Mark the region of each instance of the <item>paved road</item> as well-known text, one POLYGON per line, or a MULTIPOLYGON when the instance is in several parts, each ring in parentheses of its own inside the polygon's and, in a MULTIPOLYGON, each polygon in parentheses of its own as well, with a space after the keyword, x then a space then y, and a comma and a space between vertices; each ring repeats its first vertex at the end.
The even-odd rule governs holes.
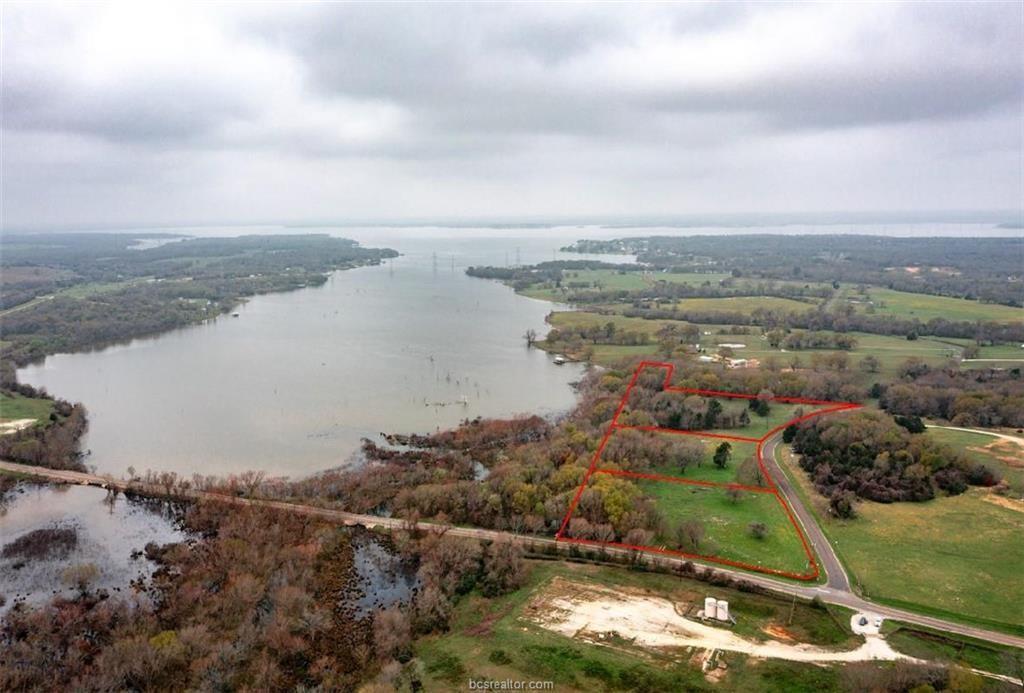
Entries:
MULTIPOLYGON (((750 582, 777 593, 789 596, 794 594, 807 599, 818 597, 827 602, 905 622, 1024 649, 1024 638, 956 623, 874 603, 861 598, 849 591, 828 585, 820 586, 796 585, 760 575, 722 568, 714 567, 715 571, 750 582)), ((278 501, 233 497, 220 494, 193 491, 186 495, 194 498, 232 504, 265 507, 317 517, 344 525, 379 526, 394 528, 406 528, 409 524, 403 520, 351 513, 314 506, 278 501)), ((0 460, 0 470, 40 477, 56 481, 133 491, 145 495, 160 496, 165 495, 161 488, 133 483, 92 474, 30 466, 0 460)), ((510 541, 533 547, 553 547, 566 552, 574 545, 549 539, 483 529, 460 527, 419 521, 416 528, 426 531, 443 531, 450 535, 489 540, 510 541)), ((617 555, 632 555, 630 550, 605 546, 606 553, 617 555)), ((657 557, 664 565, 675 565, 686 561, 669 557, 657 557)))
POLYGON ((770 438, 764 445, 762 451, 762 459, 769 471, 774 482, 790 506, 800 523, 814 551, 821 563, 827 578, 826 587, 842 592, 851 592, 851 587, 849 579, 833 548, 811 512, 804 504, 776 459, 776 447, 781 441, 781 432, 770 438))

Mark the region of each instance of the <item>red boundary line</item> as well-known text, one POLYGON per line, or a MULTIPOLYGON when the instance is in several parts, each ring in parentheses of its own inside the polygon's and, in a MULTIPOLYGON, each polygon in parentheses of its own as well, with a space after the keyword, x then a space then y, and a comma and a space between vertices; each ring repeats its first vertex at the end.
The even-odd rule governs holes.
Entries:
POLYGON ((760 442, 761 438, 755 438, 714 433, 697 430, 688 430, 672 429, 646 425, 636 425, 638 426, 616 424, 614 428, 624 430, 635 430, 671 434, 696 436, 755 443, 760 442))
POLYGON ((555 540, 594 546, 612 546, 720 564, 752 571, 807 581, 814 580, 821 574, 810 545, 794 514, 769 473, 763 461, 763 446, 770 437, 789 426, 817 416, 859 408, 860 404, 775 396, 771 400, 786 403, 831 406, 788 421, 773 428, 760 438, 753 438, 697 431, 686 431, 649 426, 635 426, 619 425, 618 420, 641 373, 648 368, 666 369, 663 391, 683 392, 707 396, 756 399, 757 395, 691 388, 674 387, 670 385, 674 371, 674 364, 661 362, 643 361, 638 364, 617 408, 592 458, 590 465, 570 503, 555 540), (803 546, 810 568, 808 572, 798 573, 744 563, 715 555, 693 554, 663 547, 627 544, 622 542, 603 542, 564 536, 572 516, 587 485, 594 474, 602 474, 719 488, 733 488, 774 495, 786 513, 803 546), (756 456, 759 467, 769 486, 763 487, 696 480, 604 468, 599 468, 598 464, 609 440, 617 429, 639 430, 651 432, 701 436, 757 443, 756 456))
POLYGON ((632 478, 638 478, 656 481, 721 488, 731 488, 760 493, 775 493, 770 487, 755 486, 733 483, 724 483, 654 474, 627 471, 615 469, 601 468, 595 470, 595 473, 632 478))

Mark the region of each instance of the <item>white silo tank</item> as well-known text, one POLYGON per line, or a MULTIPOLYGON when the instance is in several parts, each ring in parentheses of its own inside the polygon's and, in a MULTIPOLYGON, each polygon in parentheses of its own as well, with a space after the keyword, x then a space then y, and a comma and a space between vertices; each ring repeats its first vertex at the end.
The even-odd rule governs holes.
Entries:
POLYGON ((729 606, 727 600, 717 600, 717 619, 723 621, 728 621, 730 617, 729 616, 729 606))
POLYGON ((706 597, 704 603, 704 618, 714 619, 717 618, 717 600, 713 597, 706 597))

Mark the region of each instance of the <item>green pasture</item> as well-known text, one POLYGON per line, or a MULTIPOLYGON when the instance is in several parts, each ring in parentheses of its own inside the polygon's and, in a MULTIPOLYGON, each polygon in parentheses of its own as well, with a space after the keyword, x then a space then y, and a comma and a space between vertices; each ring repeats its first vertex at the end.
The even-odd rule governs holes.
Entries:
MULTIPOLYGON (((868 300, 872 302, 875 312, 907 318, 916 318, 924 322, 936 318, 961 321, 982 321, 1011 322, 1024 320, 1024 309, 966 299, 911 293, 876 287, 871 287, 868 291, 868 300)), ((858 311, 868 311, 868 303, 861 302, 855 305, 858 311)), ((863 297, 855 296, 859 300, 864 301, 863 297)))
MULTIPOLYGON (((705 448, 704 458, 699 465, 689 465, 683 470, 680 465, 671 463, 652 467, 652 473, 684 479, 706 481, 726 484, 731 483, 737 483, 737 472, 741 463, 745 460, 756 455, 756 443, 751 443, 740 441, 725 441, 714 438, 702 438, 698 436, 687 436, 701 442, 705 448), (716 449, 722 442, 729 442, 731 449, 731 458, 725 468, 719 468, 713 462, 713 457, 716 449)), ((670 436, 675 436, 680 434, 658 433, 652 433, 649 435, 670 436)))
MULTIPOLYGON (((894 376, 907 358, 916 357, 935 367, 962 353, 956 340, 936 339, 924 337, 911 341, 902 336, 890 336, 855 332, 850 334, 857 339, 857 346, 848 352, 850 369, 858 369, 860 360, 870 354, 880 361, 878 374, 864 373, 867 380, 894 376)), ((595 363, 610 365, 624 357, 662 358, 657 333, 668 325, 678 326, 681 322, 669 320, 650 320, 617 314, 605 315, 581 311, 554 312, 549 319, 551 326, 562 329, 578 326, 591 327, 613 323, 618 332, 634 332, 648 335, 651 344, 637 346, 593 345, 595 363)), ((734 358, 759 359, 763 368, 766 359, 771 358, 780 366, 788 366, 795 358, 803 368, 811 367, 814 353, 829 353, 835 350, 825 349, 784 350, 770 347, 757 328, 753 328, 751 334, 717 334, 728 325, 699 324, 701 346, 708 354, 716 353, 722 344, 735 343, 745 346, 732 349, 734 358)))
POLYGON ((818 304, 818 300, 810 300, 806 302, 793 299, 771 296, 738 296, 736 297, 706 298, 688 298, 677 301, 674 306, 680 311, 703 312, 731 312, 747 315, 758 309, 787 312, 804 312, 813 308, 818 304))
POLYGON ((636 291, 648 288, 659 282, 698 285, 709 283, 715 286, 730 275, 723 273, 681 273, 609 270, 563 270, 562 287, 557 287, 550 283, 537 284, 520 292, 524 295, 544 300, 559 302, 569 302, 577 294, 602 291, 636 291))
POLYGON ((697 551, 685 548, 686 552, 717 556, 760 567, 803 573, 808 569, 806 556, 801 542, 784 509, 773 493, 740 492, 738 499, 730 498, 725 489, 704 487, 670 482, 638 481, 644 493, 652 497, 665 520, 664 534, 656 537, 657 544, 679 550, 675 529, 688 520, 697 520, 703 524, 706 534, 697 551), (752 536, 749 525, 754 522, 762 522, 768 529, 768 535, 760 540, 752 536))
POLYGON ((1024 505, 1003 506, 992 500, 991 490, 974 488, 961 495, 919 503, 908 502, 885 504, 863 501, 856 504, 857 519, 840 521, 826 514, 827 500, 821 497, 795 461, 785 451, 777 457, 790 478, 795 481, 805 504, 814 509, 817 519, 864 596, 920 612, 1024 634, 1024 610, 1011 606, 1024 603, 1024 582, 1019 579, 1024 560, 1024 542, 1020 542, 1020 528, 1024 519, 1024 505))
POLYGON ((53 400, 38 398, 31 398, 13 393, 0 392, 0 421, 7 420, 27 419, 48 420, 53 408, 53 400))

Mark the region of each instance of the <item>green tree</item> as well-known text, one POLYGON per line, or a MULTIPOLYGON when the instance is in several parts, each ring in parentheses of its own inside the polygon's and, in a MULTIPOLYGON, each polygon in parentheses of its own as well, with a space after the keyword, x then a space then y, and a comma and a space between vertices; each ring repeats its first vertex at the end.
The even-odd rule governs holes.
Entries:
POLYGON ((725 468, 731 458, 731 444, 727 442, 723 442, 717 447, 713 457, 713 461, 716 466, 721 469, 725 468))
POLYGON ((709 429, 714 429, 718 416, 722 411, 722 404, 715 399, 711 399, 708 403, 704 418, 704 428, 709 429))

